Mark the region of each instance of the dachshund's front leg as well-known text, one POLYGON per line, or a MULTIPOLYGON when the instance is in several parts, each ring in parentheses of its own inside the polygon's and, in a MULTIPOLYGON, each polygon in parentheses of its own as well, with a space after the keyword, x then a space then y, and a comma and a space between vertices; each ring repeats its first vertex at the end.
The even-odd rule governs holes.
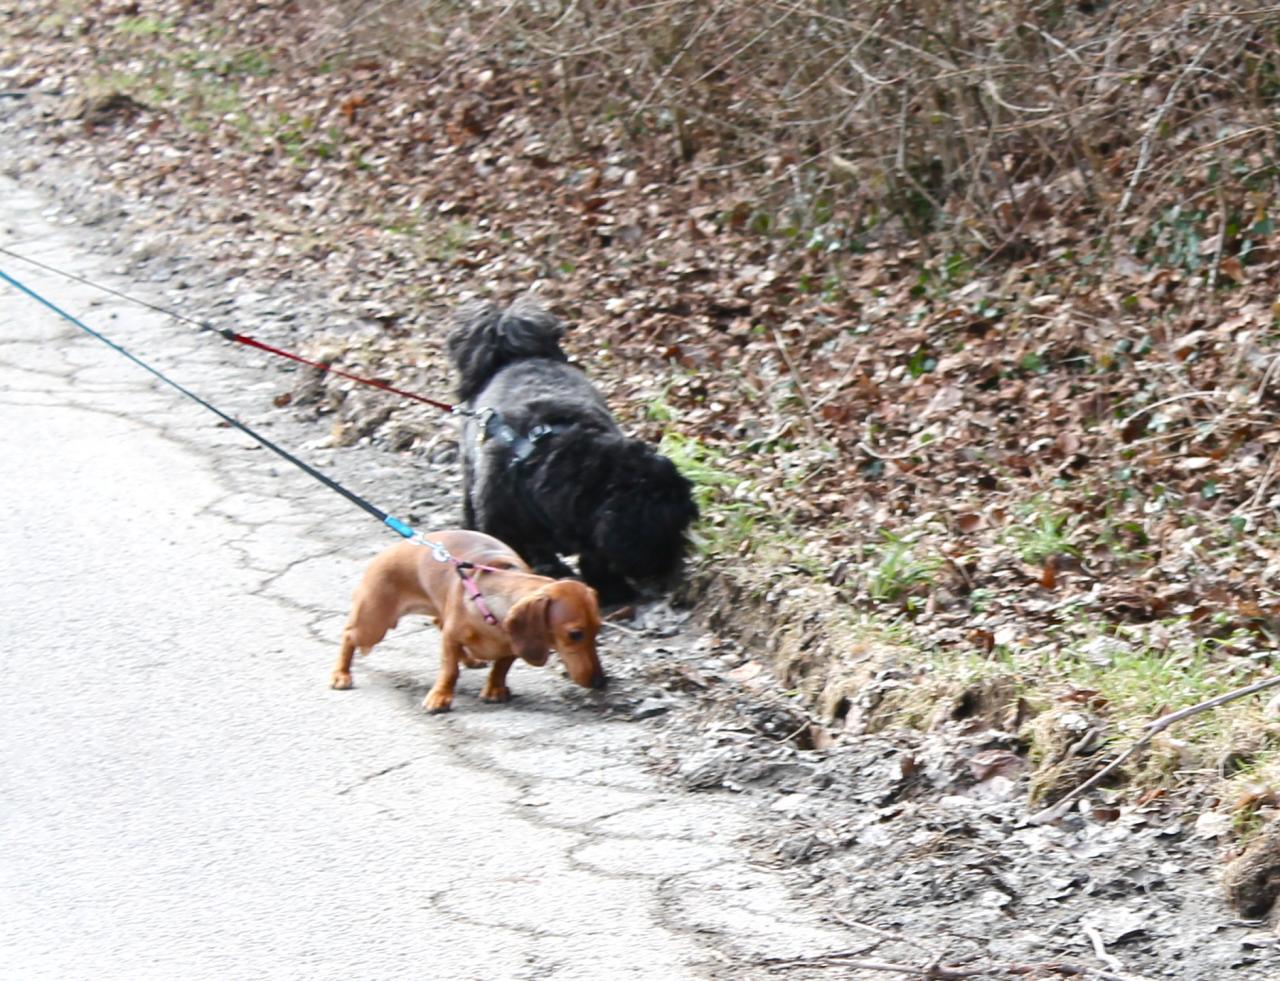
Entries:
POLYGON ((504 658, 494 662, 480 696, 482 701, 488 703, 504 703, 510 701, 511 693, 505 682, 506 676, 515 659, 511 658, 504 658))
POLYGON ((331 688, 341 690, 349 689, 353 686, 350 671, 352 660, 356 645, 352 630, 348 628, 344 632, 342 639, 339 657, 331 676, 331 688))
POLYGON ((435 714, 447 712, 451 709, 456 684, 459 674, 459 664, 464 655, 462 645, 447 635, 441 638, 441 669, 434 684, 423 701, 423 707, 430 713, 435 714))

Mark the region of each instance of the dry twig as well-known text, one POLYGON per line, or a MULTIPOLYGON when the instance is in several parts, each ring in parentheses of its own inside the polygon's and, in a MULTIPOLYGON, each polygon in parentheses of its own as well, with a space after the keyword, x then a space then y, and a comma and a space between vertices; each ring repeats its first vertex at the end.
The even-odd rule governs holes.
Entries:
POLYGON ((906 975, 924 981, 959 981, 966 978, 1023 977, 1043 978, 1050 976, 1083 978, 1101 981, 1147 981, 1142 976, 1103 970, 1066 962, 1047 962, 1027 964, 1009 963, 988 963, 965 967, 944 966, 936 960, 924 965, 916 965, 857 959, 857 952, 836 952, 807 958, 783 959, 764 959, 760 963, 771 971, 783 971, 800 968, 829 967, 854 968, 861 970, 906 975))
POLYGON ((802 374, 799 371, 779 332, 774 328, 772 335, 775 344, 787 368, 798 395, 805 409, 804 419, 811 439, 818 441, 817 421, 813 401, 809 393, 802 374))
POLYGON ((1119 959, 1107 953, 1101 933, 1096 928, 1084 925, 1083 930, 1090 941, 1096 956, 1114 971, 1119 972, 1123 967, 1119 959))

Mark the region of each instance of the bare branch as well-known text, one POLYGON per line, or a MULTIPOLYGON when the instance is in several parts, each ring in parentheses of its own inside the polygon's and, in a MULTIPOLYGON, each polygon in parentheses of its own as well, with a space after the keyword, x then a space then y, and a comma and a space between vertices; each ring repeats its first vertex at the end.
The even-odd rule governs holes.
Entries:
POLYGON ((1028 819, 1031 824, 1047 824, 1061 817, 1069 803, 1096 786, 1125 761, 1147 745, 1158 734, 1173 725, 1185 719, 1252 694, 1280 685, 1280 675, 1269 678, 1165 715, 1144 726, 1145 734, 1132 744, 1109 764, 1089 779, 1075 788, 1048 808, 1044 809, 1028 819))

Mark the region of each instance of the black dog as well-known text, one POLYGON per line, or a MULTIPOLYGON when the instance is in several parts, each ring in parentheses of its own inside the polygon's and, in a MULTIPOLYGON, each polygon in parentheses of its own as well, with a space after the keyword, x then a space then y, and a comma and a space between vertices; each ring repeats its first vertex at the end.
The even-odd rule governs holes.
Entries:
POLYGON ((504 540, 541 573, 558 577, 571 573, 558 556, 577 555, 582 577, 610 603, 631 597, 635 580, 668 579, 680 566, 687 527, 698 515, 690 483, 667 458, 642 441, 624 436, 601 396, 580 370, 568 364, 559 342, 564 329, 557 317, 527 299, 504 309, 481 303, 460 310, 446 347, 459 375, 458 395, 476 415, 467 417, 462 442, 466 526, 504 540))

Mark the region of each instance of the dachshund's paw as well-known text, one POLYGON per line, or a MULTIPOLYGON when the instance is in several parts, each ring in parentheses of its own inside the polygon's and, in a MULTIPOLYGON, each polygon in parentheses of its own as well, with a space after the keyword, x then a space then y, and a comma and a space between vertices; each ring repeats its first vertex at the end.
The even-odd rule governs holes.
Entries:
POLYGON ((510 701, 512 696, 510 689, 506 685, 498 686, 490 686, 486 685, 482 690, 480 694, 480 698, 482 702, 493 704, 500 703, 506 703, 510 701))
POLYGON ((439 693, 433 689, 427 694, 422 704, 429 714, 441 714, 450 711, 453 699, 451 693, 439 693))
POLYGON ((331 688, 337 690, 346 690, 353 687, 353 682, 350 672, 339 670, 335 670, 331 677, 331 688))

